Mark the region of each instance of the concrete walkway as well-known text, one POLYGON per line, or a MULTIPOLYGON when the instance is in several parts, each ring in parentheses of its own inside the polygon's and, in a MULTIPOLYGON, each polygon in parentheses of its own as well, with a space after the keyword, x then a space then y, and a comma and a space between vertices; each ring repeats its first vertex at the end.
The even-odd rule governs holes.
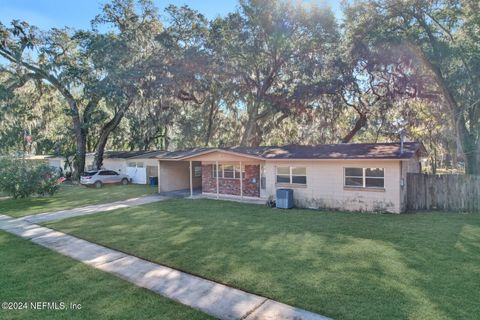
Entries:
POLYGON ((152 195, 150 196, 146 196, 119 201, 111 203, 92 205, 87 206, 78 208, 70 209, 60 211, 43 213, 26 216, 18 219, 33 223, 41 223, 49 221, 65 219, 67 218, 86 215, 93 214, 110 211, 118 209, 141 205, 164 200, 169 197, 165 197, 157 195, 152 195))
POLYGON ((118 276, 134 284, 148 289, 156 293, 202 311, 219 319, 269 319, 324 320, 328 318, 256 295, 236 289, 135 257, 83 240, 67 234, 37 225, 23 219, 14 219, 0 214, 0 228, 10 233, 14 234, 98 269, 118 276))

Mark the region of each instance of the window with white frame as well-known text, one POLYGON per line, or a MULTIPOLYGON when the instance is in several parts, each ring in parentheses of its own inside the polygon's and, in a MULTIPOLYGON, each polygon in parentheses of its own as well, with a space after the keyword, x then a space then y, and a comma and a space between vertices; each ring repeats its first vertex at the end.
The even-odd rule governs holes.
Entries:
MULTIPOLYGON (((240 179, 241 174, 244 179, 245 177, 245 169, 244 165, 240 170, 240 165, 224 164, 219 164, 218 166, 218 170, 219 178, 232 179, 240 179)), ((214 163, 212 166, 212 178, 216 178, 217 171, 216 166, 214 163)))
POLYGON ((384 168, 344 168, 344 184, 346 187, 367 188, 384 188, 384 168))
POLYGON ((281 166, 283 167, 277 167, 276 180, 277 183, 295 184, 306 185, 307 182, 306 169, 307 168, 303 167, 281 166))
POLYGON ((129 167, 133 167, 133 168, 137 167, 138 168, 142 168, 144 167, 144 163, 142 162, 128 162, 127 166, 129 167))
POLYGON ((233 165, 223 165, 223 178, 231 178, 231 179, 235 178, 235 174, 234 167, 233 165))

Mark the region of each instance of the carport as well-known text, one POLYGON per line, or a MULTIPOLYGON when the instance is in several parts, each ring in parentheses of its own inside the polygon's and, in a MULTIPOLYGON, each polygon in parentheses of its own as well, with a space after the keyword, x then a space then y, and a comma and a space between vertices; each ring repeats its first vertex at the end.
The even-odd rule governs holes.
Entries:
POLYGON ((200 161, 178 161, 158 160, 158 190, 160 194, 179 192, 186 193, 192 195, 195 193, 201 193, 202 186, 201 165, 202 165, 200 161))
POLYGON ((264 160, 255 155, 215 148, 200 148, 187 150, 170 152, 157 156, 159 167, 159 193, 163 194, 167 192, 179 190, 188 190, 191 196, 200 192, 203 196, 220 198, 221 197, 229 197, 241 199, 259 199, 263 195, 265 183, 261 182, 261 174, 264 160))

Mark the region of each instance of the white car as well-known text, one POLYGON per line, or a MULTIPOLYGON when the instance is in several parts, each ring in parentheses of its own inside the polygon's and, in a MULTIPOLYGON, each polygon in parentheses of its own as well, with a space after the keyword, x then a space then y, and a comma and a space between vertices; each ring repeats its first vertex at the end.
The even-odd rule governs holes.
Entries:
POLYGON ((83 173, 79 182, 83 185, 88 186, 94 186, 97 188, 101 188, 105 184, 109 184, 120 183, 123 185, 127 185, 130 181, 128 176, 124 174, 121 174, 115 171, 111 170, 100 170, 96 171, 88 171, 83 173))

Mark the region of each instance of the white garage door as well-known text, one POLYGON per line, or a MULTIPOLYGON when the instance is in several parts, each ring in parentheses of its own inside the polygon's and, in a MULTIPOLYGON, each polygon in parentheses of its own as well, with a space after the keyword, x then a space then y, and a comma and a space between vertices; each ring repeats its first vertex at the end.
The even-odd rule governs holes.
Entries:
POLYGON ((127 174, 131 179, 132 183, 139 184, 146 184, 147 182, 146 173, 146 169, 143 167, 127 167, 127 174))

